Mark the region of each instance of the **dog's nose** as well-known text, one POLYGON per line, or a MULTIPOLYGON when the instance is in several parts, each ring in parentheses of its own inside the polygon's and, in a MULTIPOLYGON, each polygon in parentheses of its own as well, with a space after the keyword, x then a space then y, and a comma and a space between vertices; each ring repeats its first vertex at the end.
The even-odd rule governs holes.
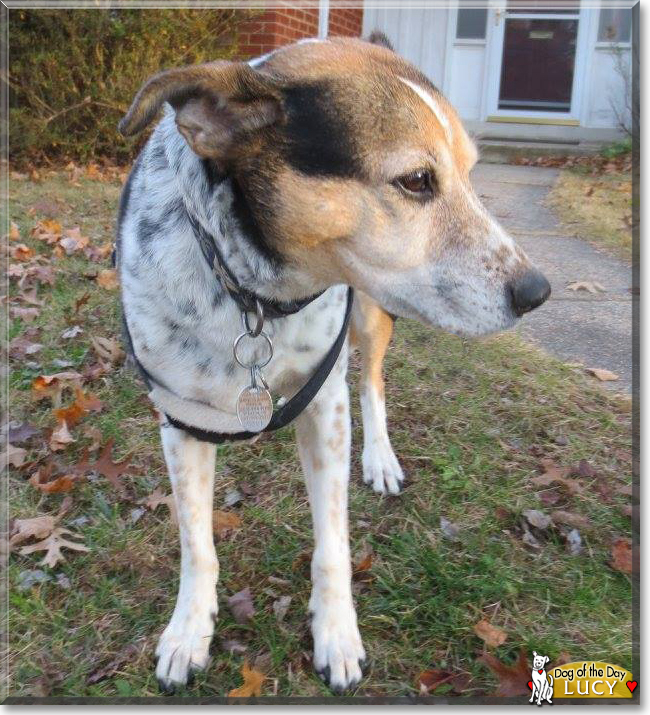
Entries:
POLYGON ((520 316, 535 309, 547 300, 551 292, 551 287, 548 281, 542 273, 535 269, 529 269, 522 275, 512 282, 509 287, 511 296, 513 309, 516 314, 520 316))

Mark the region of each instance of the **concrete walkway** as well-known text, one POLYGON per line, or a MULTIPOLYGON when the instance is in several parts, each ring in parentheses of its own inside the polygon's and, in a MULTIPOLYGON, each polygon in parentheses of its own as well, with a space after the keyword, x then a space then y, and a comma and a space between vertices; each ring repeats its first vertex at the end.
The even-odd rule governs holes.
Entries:
POLYGON ((580 239, 566 235, 553 212, 544 202, 558 175, 555 169, 508 165, 478 164, 471 175, 476 191, 492 213, 527 253, 533 263, 543 271, 552 285, 552 295, 545 305, 523 318, 518 329, 525 337, 566 362, 581 362, 587 367, 607 369, 619 375, 620 380, 605 384, 618 391, 631 392, 632 374, 632 267, 580 239), (574 281, 593 281, 602 285, 606 291, 596 295, 583 291, 573 292, 566 287, 574 281))

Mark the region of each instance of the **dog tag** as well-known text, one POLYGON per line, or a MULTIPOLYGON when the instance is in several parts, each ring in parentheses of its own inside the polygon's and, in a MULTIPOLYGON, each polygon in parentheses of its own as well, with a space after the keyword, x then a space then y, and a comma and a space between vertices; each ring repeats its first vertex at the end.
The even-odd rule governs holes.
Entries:
POLYGON ((238 396, 236 409, 239 422, 246 431, 255 432, 259 432, 265 428, 270 422, 273 412, 273 404, 271 395, 269 391, 263 387, 258 385, 250 385, 242 390, 238 396))

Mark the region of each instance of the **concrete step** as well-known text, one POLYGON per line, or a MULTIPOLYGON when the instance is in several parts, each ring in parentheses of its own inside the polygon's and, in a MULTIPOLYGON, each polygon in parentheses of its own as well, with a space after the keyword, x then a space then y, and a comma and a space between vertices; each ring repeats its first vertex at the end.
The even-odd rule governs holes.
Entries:
POLYGON ((508 164, 520 158, 534 159, 540 157, 562 158, 569 156, 589 156, 598 154, 603 148, 604 143, 600 142, 560 143, 544 141, 517 141, 485 139, 476 139, 480 153, 480 160, 485 163, 508 164))

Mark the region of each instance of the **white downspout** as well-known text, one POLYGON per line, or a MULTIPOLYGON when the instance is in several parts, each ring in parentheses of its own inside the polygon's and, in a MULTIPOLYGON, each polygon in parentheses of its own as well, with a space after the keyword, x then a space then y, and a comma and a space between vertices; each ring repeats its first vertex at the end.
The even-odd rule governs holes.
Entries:
POLYGON ((329 0, 319 0, 319 16, 318 37, 322 39, 326 38, 328 34, 329 8, 329 0))

